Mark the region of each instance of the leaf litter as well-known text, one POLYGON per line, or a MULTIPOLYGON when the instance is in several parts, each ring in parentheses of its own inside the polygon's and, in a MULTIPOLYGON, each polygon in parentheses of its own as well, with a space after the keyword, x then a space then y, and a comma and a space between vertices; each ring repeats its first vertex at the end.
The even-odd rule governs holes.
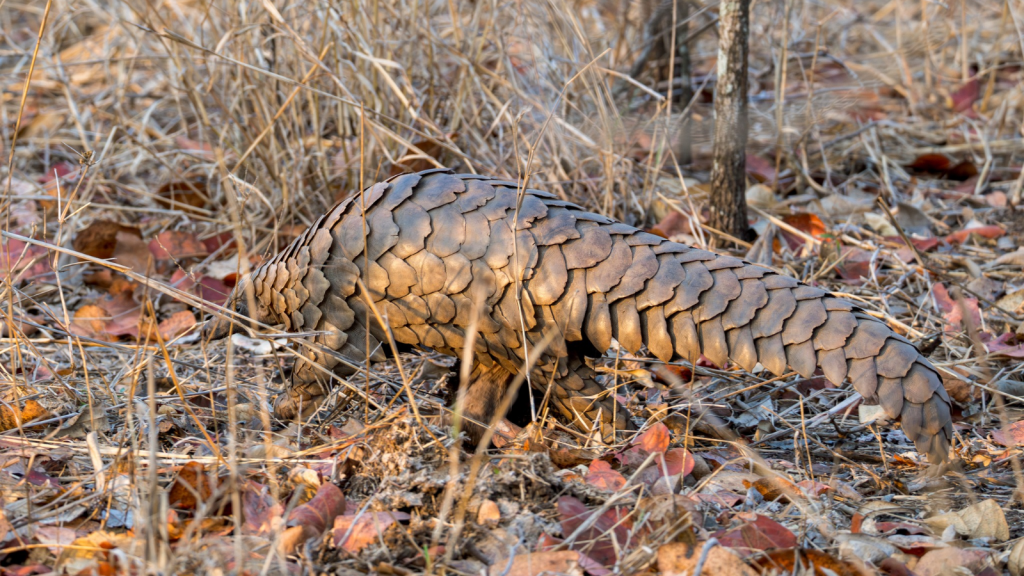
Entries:
MULTIPOLYGON (((1021 214, 1022 164, 1019 16, 1010 5, 827 2, 793 14, 789 27, 776 25, 787 2, 755 3, 751 43, 752 113, 747 200, 756 239, 735 242, 706 227, 715 36, 701 33, 692 41, 692 101, 688 141, 681 141, 680 103, 667 106, 667 82, 649 68, 634 79, 650 89, 627 96, 594 89, 628 67, 644 41, 643 6, 588 2, 576 7, 384 4, 382 11, 312 4, 238 4, 214 12, 179 2, 157 27, 142 13, 56 1, 45 24, 39 10, 9 6, 0 64, 13 80, 4 95, 5 210, 0 260, 5 298, 1 366, 6 380, 0 411, 1 574, 576 574, 729 574, 1024 574, 1024 485, 1020 465, 1024 436, 1024 218, 1021 214), (198 338, 198 322, 225 299, 243 272, 282 248, 364 178, 442 165, 515 179, 522 169, 512 155, 524 142, 539 143, 531 181, 583 206, 680 241, 744 257, 850 298, 926 351, 955 400, 956 467, 942 478, 921 477, 925 465, 897 426, 877 422, 853 391, 794 376, 778 379, 708 362, 666 367, 614 350, 596 366, 641 431, 608 446, 555 422, 503 422, 501 447, 486 451, 474 477, 471 449, 450 436, 451 362, 428 352, 401 355, 422 419, 414 417, 395 361, 378 364, 338 385, 327 409, 305 425, 272 421, 272 395, 285 386, 293 355, 280 331, 246 331, 214 344, 198 338), (582 52, 607 58, 573 82, 582 52), (679 175, 671 159, 685 143, 693 159, 679 175), (44 30, 31 79, 26 68, 39 29, 44 30), (241 41, 209 42, 231 28, 241 41), (366 120, 350 102, 367 103, 366 120)), ((692 30, 714 17, 714 8, 695 15, 692 30)))

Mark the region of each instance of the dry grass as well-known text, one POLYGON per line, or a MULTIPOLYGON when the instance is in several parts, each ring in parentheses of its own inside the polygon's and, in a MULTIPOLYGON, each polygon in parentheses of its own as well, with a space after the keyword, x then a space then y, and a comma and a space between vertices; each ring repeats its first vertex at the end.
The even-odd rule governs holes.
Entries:
MULTIPOLYGON (((177 465, 196 460, 226 473, 221 495, 239 511, 245 478, 261 476, 283 503, 296 481, 287 472, 319 463, 330 433, 290 428, 266 435, 269 397, 282 386, 276 369, 290 359, 286 348, 261 357, 195 339, 106 342, 68 334, 75 312, 101 295, 84 277, 99 266, 77 263, 71 240, 95 220, 109 220, 140 228, 145 239, 178 229, 204 240, 229 231, 244 248, 241 269, 277 251, 341 197, 393 173, 440 165, 513 179, 523 178, 579 204, 639 226, 652 226, 673 209, 700 213, 709 163, 710 108, 716 39, 711 29, 692 43, 694 103, 673 102, 645 70, 633 91, 623 79, 644 44, 641 3, 581 0, 507 3, 379 0, 360 2, 47 1, 27 4, 0 1, 0 68, 3 72, 2 133, 4 231, 64 249, 25 254, 49 262, 60 277, 27 283, 8 270, 2 289, 5 320, 0 359, 5 402, 36 399, 64 421, 79 414, 79 432, 102 431, 91 439, 47 437, 38 428, 6 432, 5 454, 30 470, 34 459, 49 459, 62 487, 3 486, 7 519, 16 529, 49 517, 52 525, 113 529, 109 509, 131 509, 142 544, 123 547, 137 573, 224 573, 231 561, 274 540, 206 539, 198 527, 169 546, 166 489, 177 465), (677 173, 681 111, 692 111, 694 163, 677 173), (159 199, 166 184, 194 190, 207 198, 199 210, 159 199), (157 436, 158 412, 174 425, 173 441, 157 436)), ((849 206, 876 197, 919 204, 924 196, 937 233, 955 232, 972 218, 1005 224, 1016 242, 1024 231, 1019 213, 995 211, 981 198, 943 196, 960 183, 914 172, 906 166, 925 152, 945 153, 978 166, 977 192, 1020 194, 1024 148, 1020 68, 1024 6, 993 2, 757 1, 752 15, 752 154, 785 171, 776 176, 790 197, 767 205, 759 244, 734 246, 714 230, 698 230, 684 240, 740 252, 802 278, 829 284, 889 320, 915 342, 942 334, 935 364, 984 390, 978 402, 989 408, 1000 380, 1022 380, 1020 364, 983 350, 966 332, 949 333, 931 295, 938 280, 979 293, 978 268, 1007 295, 1024 286, 1019 267, 987 264, 1016 246, 979 242, 929 257, 928 267, 893 255, 901 247, 866 225, 862 209, 849 206), (817 212, 836 236, 888 263, 861 286, 840 285, 819 249, 770 251, 771 241, 791 211, 817 212), (970 115, 949 110, 958 89, 976 75, 980 92, 970 115)), ((997 448, 989 438, 963 432, 955 448, 978 465, 927 497, 909 493, 904 483, 914 469, 898 433, 877 436, 885 465, 850 461, 860 446, 842 445, 843 437, 861 442, 875 432, 837 409, 851 392, 827 389, 760 415, 780 431, 756 444, 771 467, 790 461, 793 477, 815 477, 808 460, 834 462, 833 474, 871 498, 895 495, 909 510, 934 512, 988 496, 1007 506, 1021 480, 1016 452, 997 448)), ((431 439, 446 434, 435 417, 428 431, 411 424, 396 367, 390 363, 373 376, 372 404, 352 400, 344 414, 370 424, 360 456, 368 463, 350 489, 373 502, 374 510, 413 508, 420 517, 392 543, 352 559, 313 545, 301 562, 285 566, 281 556, 251 562, 250 574, 401 563, 451 531, 432 524, 444 478, 424 479, 406 467, 447 471, 448 448, 431 439), (432 501, 402 506, 403 490, 432 501)), ((741 402, 737 416, 793 384, 792 378, 733 394, 764 380, 752 374, 704 370, 691 402, 741 402)), ((805 526, 805 543, 829 547, 830 531, 847 529, 860 504, 841 496, 837 502, 809 502, 799 511, 773 509, 787 524, 805 526)), ((163 318, 196 302, 176 303, 169 270, 135 286, 135 304, 163 318)), ((403 360, 424 411, 433 415, 443 402, 434 358, 415 354, 403 360)), ((486 489, 514 501, 516 482, 539 474, 529 456, 510 456, 501 482, 486 489)), ((1022 312, 996 306, 982 297, 983 331, 1021 334, 1022 312)), ((608 497, 544 469, 537 494, 550 499, 564 489, 600 506, 608 497)), ((486 538, 474 528, 448 544, 449 574, 471 565, 463 543, 486 538)), ((20 563, 53 562, 43 547, 11 542, 4 554, 20 563)), ((982 429, 1020 420, 1020 410, 965 415, 982 429)), ((654 421, 666 415, 641 400, 641 387, 629 385, 637 417, 654 421)), ((189 275, 204 274, 224 253, 175 265, 189 275)), ((619 566, 639 571, 652 565, 653 555, 635 552, 619 566)), ((693 16, 695 29, 714 21, 713 3, 693 16)), ((525 547, 546 527, 532 525, 519 534, 525 547)), ((1008 511, 1016 539, 1024 520, 1018 509, 1008 511)), ((524 496, 519 504, 553 520, 535 501, 524 496)), ((439 571, 434 558, 402 569, 439 571)), ((221 521, 228 529, 242 520, 238 512, 221 521)), ((701 448, 719 444, 684 434, 701 448)), ((362 443, 332 440, 347 451, 362 443)), ((648 368, 632 359, 619 368, 648 368)), ((199 517, 223 512, 202 508, 199 517)))

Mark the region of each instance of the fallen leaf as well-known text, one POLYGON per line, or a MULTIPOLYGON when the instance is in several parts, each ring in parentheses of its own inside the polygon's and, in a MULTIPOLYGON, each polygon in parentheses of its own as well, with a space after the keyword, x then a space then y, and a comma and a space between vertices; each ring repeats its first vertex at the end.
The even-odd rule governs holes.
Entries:
POLYGON ((366 512, 361 515, 343 515, 335 518, 332 532, 333 536, 333 546, 351 553, 356 553, 377 541, 388 527, 397 522, 411 519, 409 514, 402 512, 366 512))
POLYGON ((309 539, 321 535, 332 522, 345 511, 346 505, 344 495, 338 487, 330 482, 324 482, 317 491, 316 495, 308 502, 295 508, 289 516, 286 524, 288 528, 281 536, 281 548, 285 553, 290 554, 309 539))
MULTIPOLYGON (((615 564, 618 557, 618 551, 623 549, 630 540, 630 532, 633 525, 626 508, 611 508, 605 512, 591 524, 591 528, 581 530, 572 546, 602 566, 607 567, 615 564)), ((557 504, 563 536, 567 537, 574 533, 597 512, 589 509, 577 499, 571 496, 561 496, 557 504)))
POLYGON ((185 231, 167 230, 157 235, 148 245, 149 250, 157 260, 173 259, 178 260, 194 257, 203 257, 209 254, 205 245, 193 234, 185 231))
POLYGON ((114 222, 105 220, 96 220, 75 235, 73 242, 73 248, 77 251, 99 259, 108 259, 113 257, 118 243, 119 233, 132 235, 141 240, 142 235, 139 229, 114 222))
POLYGON ((646 430, 638 439, 634 440, 635 444, 648 453, 660 453, 665 452, 668 448, 670 440, 670 432, 668 428, 665 424, 658 422, 646 430))
POLYGON ((990 562, 991 551, 979 548, 962 548, 945 547, 928 551, 920 559, 913 569, 916 576, 957 576, 964 573, 977 574, 990 562))
POLYGON ((188 181, 176 181, 165 184, 158 189, 154 199, 158 205, 170 210, 179 210, 190 213, 203 213, 203 211, 194 209, 205 207, 209 200, 209 192, 205 178, 188 181))
POLYGON ((55 555, 59 555, 65 546, 72 544, 78 537, 75 530, 69 528, 53 526, 42 526, 35 529, 35 538, 41 543, 47 546, 51 553, 55 555))
MULTIPOLYGON (((688 576, 694 574, 702 552, 702 548, 685 542, 673 542, 661 546, 657 552, 657 561, 658 571, 664 576, 688 576)), ((721 546, 714 546, 708 551, 703 568, 702 574, 709 576, 757 576, 758 572, 745 563, 741 557, 728 549, 721 546)))
POLYGON ((964 243, 972 235, 976 235, 988 239, 995 239, 1005 234, 1005 230, 1001 227, 996 225, 982 225, 968 228, 951 233, 945 237, 945 242, 949 244, 960 243, 964 243))
POLYGON ((585 479, 587 483, 605 491, 614 492, 622 488, 626 483, 626 479, 622 474, 612 468, 608 462, 594 459, 590 464, 589 471, 585 479))
POLYGON ((4 402, 0 407, 0 432, 17 428, 19 424, 23 426, 27 423, 33 420, 49 418, 53 416, 41 405, 36 400, 30 399, 25 401, 24 406, 17 408, 12 402, 4 402))
POLYGON ((1016 251, 1001 255, 994 262, 995 265, 1005 265, 1024 266, 1024 247, 1018 247, 1016 251))
POLYGON ((1011 576, 1024 576, 1024 538, 1016 543, 1010 552, 1007 559, 1007 567, 1011 576))
POLYGON ((19 283, 24 281, 41 282, 51 281, 53 277, 53 272, 50 265, 48 251, 43 247, 27 244, 21 240, 10 239, 6 244, 0 245, 0 277, 6 278, 9 274, 11 283, 19 283))
POLYGON ((753 206, 765 210, 770 210, 779 202, 773 190, 763 184, 756 184, 747 189, 745 196, 746 202, 749 206, 753 206))
POLYGON ((898 236, 898 232, 888 218, 888 217, 882 214, 874 212, 868 212, 864 214, 865 222, 880 235, 888 237, 889 236, 898 236))
POLYGON ((949 106, 955 112, 964 112, 972 109, 973 103, 980 97, 980 87, 978 77, 974 76, 963 85, 949 95, 949 106))
POLYGON ((501 521, 501 512, 497 503, 489 499, 485 499, 481 504, 476 516, 478 525, 493 528, 501 521))
POLYGON ((1024 446, 1024 421, 1019 421, 1003 429, 999 429, 993 430, 992 434, 993 440, 1002 445, 1011 448, 1018 446, 1024 446))
POLYGON ((195 510, 199 504, 208 501, 218 483, 217 476, 208 474, 202 463, 193 461, 187 463, 180 469, 176 478, 168 490, 168 502, 171 507, 180 510, 195 510))
POLYGON ((244 520, 243 531, 248 534, 261 535, 270 534, 277 528, 284 511, 284 507, 270 496, 268 487, 255 481, 247 481, 242 497, 244 520))
POLYGON ((112 342, 118 339, 106 332, 106 322, 110 321, 110 316, 100 307, 94 304, 87 304, 75 310, 75 316, 71 324, 70 330, 72 334, 112 342))
POLYGON ((953 165, 953 160, 945 154, 939 153, 925 153, 918 156, 906 166, 916 171, 942 174, 946 173, 953 165))
POLYGON ((790 549, 782 549, 770 550, 751 558, 750 562, 764 574, 768 573, 785 574, 802 574, 806 575, 812 573, 817 576, 862 576, 862 572, 849 563, 838 559, 822 551, 805 548, 794 548, 790 549))
POLYGON ((544 551, 520 554, 508 559, 500 559, 489 567, 488 576, 535 576, 561 574, 569 576, 583 576, 583 570, 580 564, 580 554, 572 550, 562 550, 558 551, 544 551))
POLYGON ((773 183, 776 179, 776 173, 774 163, 756 155, 747 153, 745 161, 745 171, 760 183, 773 183))
MULTIPOLYGON (((825 225, 817 215, 810 213, 800 213, 783 216, 782 220, 791 227, 809 236, 819 239, 827 232, 825 225)), ((805 246, 807 240, 802 236, 785 229, 779 229, 780 233, 785 240, 790 250, 795 252, 805 246)))
MULTIPOLYGON (((950 296, 948 291, 944 285, 940 283, 935 283, 932 290, 932 294, 936 304, 942 313, 944 318, 949 326, 954 329, 961 326, 963 322, 963 311, 960 305, 950 296)), ((973 323, 976 327, 981 325, 981 313, 977 299, 964 297, 963 300, 964 307, 970 315, 973 323)))
POLYGON ((158 328, 161 337, 165 342, 169 341, 186 332, 197 324, 193 311, 183 310, 173 314, 159 323, 158 328))
POLYGON ((841 251, 841 260, 836 266, 836 272, 842 279, 853 282, 862 282, 866 279, 871 278, 871 262, 873 257, 873 253, 853 246, 842 246, 841 251))
POLYGON ((786 527, 765 516, 758 514, 741 514, 738 518, 744 521, 739 527, 717 531, 714 535, 723 546, 738 549, 741 554, 759 550, 767 550, 773 548, 792 548, 797 546, 796 536, 786 527))
POLYGON ((647 231, 651 233, 669 239, 685 234, 690 234, 692 231, 690 218, 678 211, 672 211, 656 225, 647 231))

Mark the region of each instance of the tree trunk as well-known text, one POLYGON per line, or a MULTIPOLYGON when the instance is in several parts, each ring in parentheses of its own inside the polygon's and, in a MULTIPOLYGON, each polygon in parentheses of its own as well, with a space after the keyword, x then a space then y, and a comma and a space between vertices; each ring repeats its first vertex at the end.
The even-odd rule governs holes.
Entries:
POLYGON ((745 168, 745 150, 748 134, 748 48, 750 0, 725 0, 720 4, 719 47, 717 65, 717 79, 714 101, 715 120, 714 131, 714 159, 711 177, 711 226, 741 239, 746 239, 749 227, 746 213, 745 192, 746 185, 745 168))
MULTIPOLYGON (((688 23, 677 28, 676 55, 681 90, 677 100, 681 107, 680 111, 684 110, 690 103, 693 96, 691 73, 691 63, 689 41, 691 27, 688 23)), ((678 146, 677 159, 680 165, 689 165, 692 161, 692 156, 691 139, 692 141, 690 116, 689 112, 680 120, 680 130, 677 138, 678 146)), ((678 2, 676 19, 680 22, 684 22, 690 18, 690 2, 678 2)))

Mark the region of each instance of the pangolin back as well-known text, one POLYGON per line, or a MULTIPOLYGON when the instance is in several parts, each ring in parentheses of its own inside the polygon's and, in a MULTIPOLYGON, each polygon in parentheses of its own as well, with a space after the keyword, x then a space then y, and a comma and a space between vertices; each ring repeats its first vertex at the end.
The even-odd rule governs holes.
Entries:
MULTIPOLYGON (((934 366, 907 340, 851 302, 760 266, 667 240, 585 210, 550 193, 531 189, 520 192, 516 182, 434 170, 394 177, 335 205, 286 249, 251 273, 260 321, 284 324, 289 331, 320 331, 313 339, 322 347, 359 361, 366 357, 366 341, 378 360, 385 335, 368 311, 355 279, 360 276, 398 342, 459 356, 471 320, 474 294, 486 297, 475 343, 476 360, 485 366, 496 363, 512 374, 522 370, 527 350, 539 345, 548 331, 555 335, 541 358, 529 358, 543 372, 565 377, 571 350, 582 344, 604 352, 614 339, 631 354, 646 351, 662 361, 694 360, 702 354, 720 367, 730 360, 749 372, 759 363, 780 377, 790 368, 808 378, 819 368, 837 386, 848 380, 869 404, 879 403, 890 418, 901 419, 904 432, 933 463, 946 460, 952 435, 949 398, 934 366), (361 205, 366 207, 365 228, 361 205)), ((314 360, 330 369, 339 362, 333 355, 313 352, 314 360)), ((312 367, 300 362, 293 378, 312 380, 312 367)), ((568 383, 562 397, 582 394, 583 384, 568 383)))

